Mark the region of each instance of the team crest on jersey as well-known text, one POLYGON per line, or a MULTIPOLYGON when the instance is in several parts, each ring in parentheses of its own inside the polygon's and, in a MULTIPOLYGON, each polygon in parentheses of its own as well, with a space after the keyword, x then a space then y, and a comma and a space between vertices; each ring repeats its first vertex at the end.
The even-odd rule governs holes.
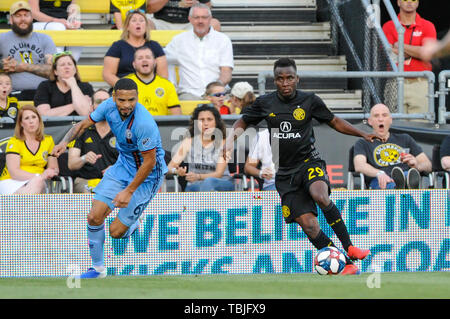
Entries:
POLYGON ((125 133, 125 135, 127 139, 131 139, 132 137, 132 133, 130 129, 127 129, 125 133))
POLYGON ((85 143, 93 143, 93 141, 91 137, 88 137, 85 141, 85 143))
POLYGON ((288 217, 289 217, 291 213, 289 207, 285 205, 283 205, 282 208, 282 213, 283 217, 287 218, 288 217))
POLYGON ((299 121, 304 120, 305 116, 305 112, 301 107, 297 107, 294 111, 293 113, 293 117, 297 120, 299 121))
POLYGON ((48 151, 44 151, 42 154, 42 157, 46 162, 48 158, 48 151))
POLYGON ((110 147, 115 148, 116 148, 116 137, 114 136, 109 139, 109 143, 110 147))
POLYGON ((145 146, 146 146, 150 143, 151 139, 149 138, 144 138, 142 141, 142 145, 145 146))
POLYGON ((158 88, 155 90, 155 94, 159 97, 160 97, 160 98, 164 96, 165 92, 163 88, 158 88))
POLYGON ((385 144, 382 144, 376 147, 373 152, 374 159, 375 161, 378 165, 383 167, 398 164, 400 164, 400 153, 402 152, 403 148, 395 144, 389 143, 385 144))
POLYGON ((9 107, 7 111, 8 116, 12 118, 16 118, 17 114, 17 108, 15 107, 9 107))
POLYGON ((32 52, 30 51, 21 51, 19 52, 22 60, 22 62, 29 64, 33 64, 33 59, 32 52))

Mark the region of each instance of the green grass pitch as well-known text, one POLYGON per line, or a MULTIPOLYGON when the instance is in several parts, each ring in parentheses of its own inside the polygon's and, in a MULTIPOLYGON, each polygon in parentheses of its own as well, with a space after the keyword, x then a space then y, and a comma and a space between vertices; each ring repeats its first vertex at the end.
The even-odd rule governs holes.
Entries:
POLYGON ((129 298, 136 299, 143 298, 152 299, 295 299, 307 298, 312 299, 330 298, 335 299, 349 298, 356 299, 362 298, 369 299, 385 298, 390 299, 433 299, 450 298, 450 272, 416 272, 412 273, 366 273, 356 276, 320 276, 316 274, 268 274, 246 275, 180 275, 150 276, 113 276, 102 279, 80 280, 80 288, 67 288, 67 278, 0 278, 0 298, 15 298, 28 299, 53 298, 75 299, 80 298, 125 299, 129 298))

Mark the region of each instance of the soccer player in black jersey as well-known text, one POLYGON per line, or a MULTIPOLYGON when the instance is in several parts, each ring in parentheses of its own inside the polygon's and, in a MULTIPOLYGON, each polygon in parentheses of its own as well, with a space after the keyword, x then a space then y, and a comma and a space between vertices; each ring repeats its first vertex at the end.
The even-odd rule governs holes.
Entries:
POLYGON ((281 199, 283 216, 286 223, 296 222, 300 225, 312 244, 318 249, 334 245, 330 238, 321 230, 317 218, 316 203, 322 210, 327 222, 336 234, 347 254, 347 264, 342 273, 346 275, 360 273, 358 268, 351 260, 362 260, 371 252, 366 249, 361 249, 353 246, 340 212, 329 197, 330 191, 330 186, 326 171, 326 164, 320 157, 314 145, 313 118, 322 123, 326 123, 335 130, 344 134, 362 137, 371 142, 376 138, 382 140, 377 134, 368 134, 359 130, 346 121, 336 116, 329 110, 321 99, 313 93, 308 93, 297 89, 299 79, 295 62, 288 58, 281 58, 274 63, 274 79, 277 91, 258 97, 252 105, 243 109, 241 118, 234 123, 232 132, 227 138, 225 153, 230 154, 233 148, 234 140, 241 135, 248 125, 257 125, 260 121, 265 120, 271 133, 271 143, 274 163, 277 169, 276 178, 276 187, 281 199))

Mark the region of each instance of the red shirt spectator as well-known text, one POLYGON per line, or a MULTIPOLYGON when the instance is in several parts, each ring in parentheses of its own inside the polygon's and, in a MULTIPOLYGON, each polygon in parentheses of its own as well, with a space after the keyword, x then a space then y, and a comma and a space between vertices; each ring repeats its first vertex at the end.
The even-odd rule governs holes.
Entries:
MULTIPOLYGON (((404 39, 405 44, 419 47, 423 45, 425 39, 436 39, 436 30, 433 23, 420 17, 420 16, 417 12, 415 18, 415 23, 408 26, 403 24, 401 25, 405 28, 404 39)), ((431 71, 432 67, 430 63, 421 60, 407 55, 405 51, 404 71, 431 71)), ((398 34, 393 21, 392 20, 387 22, 383 25, 383 30, 390 44, 393 45, 398 42, 398 34)), ((397 17, 401 23, 400 13, 397 17)))

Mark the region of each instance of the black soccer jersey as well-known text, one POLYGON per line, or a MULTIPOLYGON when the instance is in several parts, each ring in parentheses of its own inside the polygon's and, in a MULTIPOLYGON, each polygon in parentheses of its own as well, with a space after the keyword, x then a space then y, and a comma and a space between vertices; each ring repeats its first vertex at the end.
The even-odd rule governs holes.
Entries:
POLYGON ((260 121, 265 120, 271 133, 271 143, 273 159, 279 175, 288 175, 294 172, 309 158, 320 158, 314 144, 315 140, 313 128, 313 118, 321 123, 326 122, 330 122, 334 117, 333 113, 328 109, 324 103, 317 95, 297 90, 296 96, 292 99, 288 100, 283 100, 274 92, 258 97, 252 106, 245 108, 242 112, 242 119, 248 124, 257 125, 260 121))
POLYGON ((76 172, 76 176, 81 177, 86 179, 101 178, 103 177, 102 171, 115 163, 118 157, 118 152, 116 148, 116 138, 111 131, 103 138, 99 135, 94 124, 80 136, 75 142, 74 147, 81 149, 81 156, 91 151, 97 154, 103 155, 101 156, 94 165, 87 163, 79 170, 76 172))

